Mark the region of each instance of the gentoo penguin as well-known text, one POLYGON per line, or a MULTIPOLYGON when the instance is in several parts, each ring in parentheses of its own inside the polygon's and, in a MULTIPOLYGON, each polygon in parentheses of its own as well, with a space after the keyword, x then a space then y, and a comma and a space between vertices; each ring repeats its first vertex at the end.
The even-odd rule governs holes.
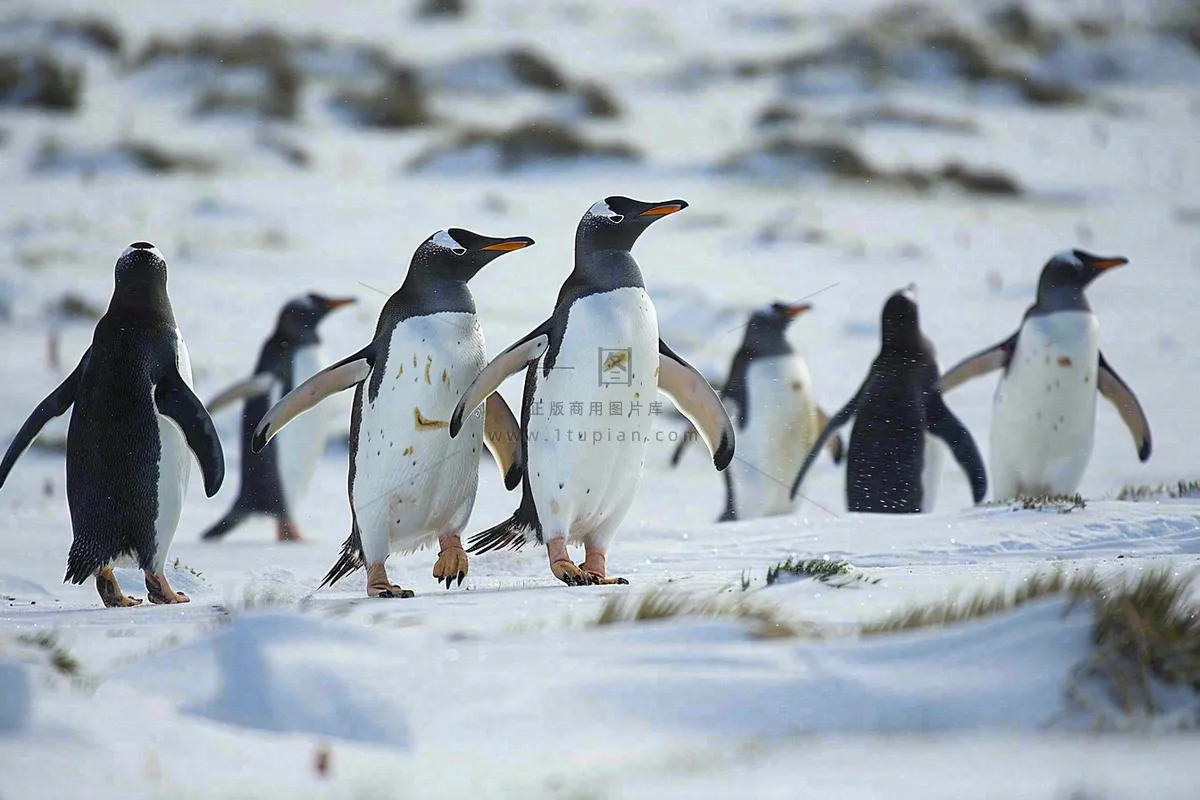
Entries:
POLYGON ((808 455, 790 490, 793 496, 826 440, 839 428, 856 417, 848 447, 846 489, 847 507, 851 512, 914 513, 932 510, 927 487, 935 484, 937 475, 926 467, 935 444, 928 435, 944 440, 970 480, 974 502, 979 503, 986 493, 987 479, 980 455, 971 434, 945 404, 937 387, 939 375, 933 344, 921 333, 914 284, 889 297, 882 312, 881 348, 865 380, 851 400, 828 423, 808 455))
POLYGON ((1018 331, 1002 342, 964 360, 943 376, 940 389, 946 392, 969 379, 997 369, 1004 370, 994 397, 989 463, 995 500, 1076 492, 1081 482, 1093 448, 1097 391, 1114 404, 1133 437, 1142 463, 1151 456, 1151 435, 1148 421, 1134 393, 1112 368, 1098 348, 1098 323, 1083 290, 1104 271, 1126 264, 1124 257, 1103 258, 1077 249, 1055 254, 1042 268, 1035 302, 1026 312, 1018 331))
POLYGON ((68 378, 39 404, 14 438, 0 466, 0 485, 44 425, 74 406, 68 429, 66 464, 67 494, 73 534, 65 580, 78 584, 93 576, 104 606, 133 606, 142 600, 124 595, 111 569, 118 560, 132 555, 144 573, 147 592, 151 603, 187 603, 189 598, 170 589, 164 573, 168 551, 176 529, 189 479, 191 452, 200 463, 206 495, 212 498, 224 479, 223 451, 209 414, 191 389, 192 375, 188 352, 175 321, 167 290, 167 264, 153 244, 136 241, 119 257, 115 267, 115 288, 107 311, 96 325, 91 345, 68 378))
POLYGON ((656 390, 665 393, 694 424, 710 449, 717 469, 723 471, 734 455, 734 431, 721 401, 702 376, 659 338, 656 313, 630 249, 650 224, 687 207, 682 199, 648 203, 614 195, 594 204, 583 217, 576 232, 574 269, 562 286, 552 316, 493 360, 464 393, 450 420, 450 437, 463 438, 465 421, 508 376, 525 369, 521 432, 526 453, 521 504, 511 518, 472 538, 470 552, 484 552, 503 547, 519 548, 532 536, 546 545, 553 575, 569 585, 627 582, 606 575, 606 551, 632 501, 641 477, 646 443, 653 427, 656 390), (586 560, 578 567, 566 550, 567 539, 585 546, 586 560))
MULTIPOLYGON (((727 501, 719 522, 787 514, 795 510, 796 502, 789 497, 789 483, 829 418, 816 402, 807 365, 786 338, 790 323, 813 307, 808 303, 789 304, 776 302, 751 314, 742 343, 734 358, 720 395, 737 426, 738 460, 724 472, 727 501)), ((840 463, 843 451, 841 436, 833 436, 826 445, 835 464, 840 463)), ((683 436, 672 457, 672 467, 678 464, 688 443, 695 437, 683 436)))
POLYGON ((207 404, 210 415, 239 400, 245 400, 241 428, 241 484, 239 494, 229 512, 202 535, 204 540, 219 540, 248 517, 257 514, 275 517, 278 541, 296 541, 301 538, 293 516, 310 483, 325 447, 332 406, 325 406, 296 420, 259 454, 249 447, 254 430, 271 405, 318 371, 323 363, 317 327, 330 311, 356 302, 353 298, 330 298, 317 294, 309 294, 289 301, 280 313, 276 327, 262 347, 253 375, 223 391, 207 404))
POLYGON ((444 433, 460 393, 486 364, 484 340, 468 281, 495 257, 533 245, 529 237, 493 238, 457 228, 436 232, 416 249, 403 285, 384 303, 371 344, 316 374, 281 399, 259 422, 251 446, 257 453, 292 419, 334 393, 356 386, 351 419, 348 492, 352 514, 352 529, 338 560, 320 585, 331 585, 362 566, 367 568, 367 595, 373 597, 412 597, 413 592, 391 583, 384 564, 390 553, 410 553, 437 541, 441 548, 432 575, 449 588, 455 579, 461 585, 469 566, 459 538, 470 517, 476 495, 481 446, 487 444, 511 490, 519 482, 522 460, 520 432, 513 414, 499 394, 489 398, 485 413, 473 414, 464 427, 469 435, 455 441, 444 433))

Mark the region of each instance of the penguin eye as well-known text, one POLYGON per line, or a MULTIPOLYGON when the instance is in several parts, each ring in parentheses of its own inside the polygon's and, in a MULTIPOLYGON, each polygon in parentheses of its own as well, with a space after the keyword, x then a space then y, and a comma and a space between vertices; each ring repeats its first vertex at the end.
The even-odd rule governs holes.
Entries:
POLYGON ((624 215, 614 213, 610 216, 604 217, 612 224, 620 224, 624 219, 624 215))
POLYGON ((452 248, 452 252, 457 256, 461 256, 466 254, 467 248, 457 247, 456 248, 452 248))

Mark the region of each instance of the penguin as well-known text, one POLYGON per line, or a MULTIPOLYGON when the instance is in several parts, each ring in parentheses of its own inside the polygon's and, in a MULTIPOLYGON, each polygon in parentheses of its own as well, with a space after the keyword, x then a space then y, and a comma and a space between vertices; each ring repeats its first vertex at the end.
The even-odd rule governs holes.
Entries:
POLYGON ((390 582, 384 563, 391 553, 408 554, 438 541, 440 549, 433 571, 435 580, 461 584, 468 571, 468 559, 460 541, 476 497, 481 446, 488 446, 510 490, 518 484, 523 460, 520 432, 515 418, 500 394, 489 398, 485 411, 466 420, 464 438, 455 441, 444 434, 460 393, 486 364, 484 339, 467 282, 496 257, 534 245, 529 237, 495 238, 452 227, 429 236, 415 251, 403 284, 383 305, 371 344, 317 373, 279 400, 259 422, 250 446, 257 454, 290 421, 334 393, 355 387, 351 416, 348 491, 353 523, 338 560, 321 581, 324 588, 365 565, 367 596, 378 598, 412 597, 415 592, 390 582))
POLYGON ((290 300, 281 310, 275 329, 262 347, 253 375, 221 392, 208 403, 209 414, 213 414, 239 400, 244 400, 241 430, 241 484, 238 497, 227 514, 202 534, 202 540, 218 541, 251 515, 262 514, 276 519, 278 541, 299 541, 301 537, 293 516, 309 485, 325 448, 332 406, 325 406, 302 417, 277 437, 273 445, 256 454, 249 447, 254 430, 271 405, 318 371, 323 363, 317 327, 328 313, 356 302, 353 298, 331 298, 312 293, 290 300))
POLYGON ((719 398, 700 373, 660 340, 655 309, 630 249, 649 225, 687 207, 685 200, 643 202, 614 195, 592 205, 577 225, 574 270, 562 285, 551 317, 491 361, 463 394, 450 420, 449 434, 453 438, 465 435, 464 422, 508 376, 525 369, 521 435, 526 455, 522 476, 522 499, 516 512, 507 520, 471 538, 469 552, 480 553, 504 547, 520 549, 531 536, 546 545, 552 574, 569 586, 628 582, 606 575, 606 550, 633 500, 641 476, 658 390, 665 394, 695 426, 707 444, 717 469, 725 470, 734 455, 734 429, 719 398), (584 544, 586 560, 577 567, 566 550, 567 541, 584 544))
POLYGON ((0 465, 0 485, 46 423, 74 406, 68 429, 66 460, 66 488, 73 535, 65 580, 79 585, 92 576, 105 607, 135 606, 143 601, 124 594, 111 569, 115 564, 131 556, 144 573, 148 599, 155 604, 186 603, 190 598, 171 589, 163 572, 188 486, 192 455, 198 460, 208 498, 218 491, 225 475, 222 446, 207 410, 194 393, 189 354, 175 319, 167 291, 167 263, 153 244, 141 241, 131 244, 115 263, 115 286, 109 306, 95 327, 92 342, 71 374, 38 405, 13 439, 0 465))
POLYGON ((1099 348, 1099 324, 1083 290, 1102 273, 1129 263, 1125 257, 1102 257, 1077 249, 1057 253, 1041 269, 1035 303, 1028 308, 1018 329, 1011 337, 963 360, 940 379, 943 393, 970 379, 1001 368, 1003 372, 994 396, 989 458, 994 500, 1007 500, 1019 496, 1069 495, 1077 492, 1093 450, 1097 392, 1114 405, 1132 435, 1141 463, 1150 459, 1152 444, 1149 422, 1135 394, 1110 365, 1099 348))
POLYGON ((969 431, 945 404, 937 385, 939 374, 934 346, 920 329, 915 284, 889 296, 882 313, 881 348, 863 384, 848 403, 832 417, 809 452, 790 489, 793 497, 824 444, 835 431, 855 417, 847 454, 846 500, 850 512, 889 513, 916 513, 932 510, 931 490, 938 476, 929 468, 930 452, 938 445, 929 436, 943 440, 968 477, 975 503, 981 502, 987 491, 987 479, 980 453, 969 431))
MULTIPOLYGON (((720 395, 736 424, 739 455, 735 464, 725 471, 726 504, 718 522, 782 515, 795 511, 796 504, 789 496, 789 480, 830 418, 816 403, 807 366, 786 338, 790 323, 813 308, 811 303, 774 303, 751 314, 742 343, 733 360, 720 395)), ((833 436, 826 445, 835 464, 842 462, 843 444, 840 435, 833 436)), ((671 466, 677 466, 693 435, 684 436, 672 455, 671 466)))

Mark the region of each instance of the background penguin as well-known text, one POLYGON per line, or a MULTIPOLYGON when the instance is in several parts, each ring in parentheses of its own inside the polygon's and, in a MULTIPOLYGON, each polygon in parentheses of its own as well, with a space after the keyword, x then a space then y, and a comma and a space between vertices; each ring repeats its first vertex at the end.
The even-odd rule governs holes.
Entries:
POLYGON ((928 440, 928 433, 945 441, 971 483, 974 502, 979 503, 986 493, 987 480, 980 454, 968 430, 945 404, 937 387, 939 375, 933 346, 920 330, 914 285, 890 296, 882 312, 881 348, 866 379, 853 398, 831 419, 807 457, 791 488, 793 497, 822 446, 837 429, 856 417, 848 446, 846 491, 847 507, 851 512, 914 513, 932 509, 925 488, 937 478, 927 467, 928 453, 935 443, 928 440))
POLYGON ((0 485, 43 426, 75 404, 68 428, 66 463, 67 495, 73 534, 65 580, 78 584, 93 576, 105 606, 134 606, 142 601, 124 595, 111 570, 121 557, 133 556, 145 574, 146 589, 151 603, 185 603, 189 598, 170 589, 163 571, 187 489, 192 450, 201 466, 207 497, 216 494, 224 478, 223 451, 208 412, 192 391, 189 354, 176 324, 166 288, 168 266, 154 245, 136 241, 116 261, 114 290, 108 309, 95 328, 92 343, 73 372, 31 414, 13 440, 0 466, 0 485))
POLYGON ((552 316, 493 360, 464 394, 451 419, 450 435, 462 437, 464 420, 510 375, 526 369, 521 428, 526 454, 521 505, 511 518, 471 539, 473 553, 504 547, 520 548, 531 535, 546 544, 552 573, 568 585, 626 582, 606 575, 606 550, 635 495, 644 462, 645 446, 655 419, 649 410, 658 390, 667 395, 696 426, 712 452, 717 470, 725 469, 734 455, 734 431, 719 398, 698 371, 682 360, 659 337, 655 309, 630 248, 651 223, 688 206, 682 199, 649 204, 617 196, 595 203, 583 217, 576 232, 574 270, 562 286, 552 316), (566 550, 566 539, 585 544, 586 559, 580 567, 573 564, 566 550), (575 421, 563 412, 573 404, 590 415, 575 421))
POLYGON ((259 423, 251 447, 257 453, 292 419, 334 393, 356 386, 351 422, 348 486, 353 528, 339 558, 320 585, 331 585, 359 567, 367 566, 367 595, 374 597, 412 597, 412 592, 390 582, 384 564, 390 552, 409 553, 437 541, 442 546, 432 574, 448 588, 455 579, 461 584, 469 565, 459 537, 468 522, 476 495, 481 444, 487 444, 512 490, 519 480, 522 459, 519 427, 501 396, 490 397, 484 414, 473 414, 464 428, 470 434, 454 442, 445 432, 457 398, 486 364, 484 343, 468 281, 493 258, 534 244, 528 237, 492 238, 453 227, 430 236, 415 252, 403 285, 384 304, 370 345, 320 372, 282 398, 259 423))
POLYGON ((276 518, 279 541, 297 541, 301 537, 292 517, 308 487, 325 448, 332 406, 319 408, 295 421, 259 454, 250 449, 250 441, 259 422, 273 404, 319 370, 323 363, 317 326, 330 311, 356 302, 353 298, 329 298, 316 294, 309 294, 289 301, 281 311, 275 330, 263 345, 253 375, 222 392, 207 404, 210 415, 238 400, 245 400, 241 426, 241 484, 238 496, 228 514, 203 534, 204 540, 219 540, 251 515, 262 514, 276 518))
POLYGON ((941 389, 947 391, 971 378, 998 369, 1005 370, 995 393, 989 457, 994 499, 1005 500, 1019 495, 1032 496, 1075 493, 1081 482, 1093 448, 1097 391, 1114 404, 1133 437, 1142 463, 1152 454, 1149 423, 1134 393, 1109 365, 1098 346, 1098 322, 1083 291, 1101 273, 1127 263, 1124 257, 1102 258, 1077 249, 1056 254, 1042 269, 1035 302, 1026 312, 1020 327, 1011 337, 964 360, 942 378, 941 389))
MULTIPOLYGON (((813 308, 810 303, 788 304, 777 302, 751 315, 741 347, 736 353, 720 395, 737 427, 738 460, 725 471, 726 505, 720 521, 756 518, 791 513, 797 504, 789 497, 789 481, 829 419, 815 401, 807 365, 787 340, 787 330, 792 321, 813 308)), ((843 452, 841 436, 833 436, 826 445, 835 464, 840 463, 843 452)), ((671 463, 677 465, 692 436, 684 436, 674 452, 671 463)))

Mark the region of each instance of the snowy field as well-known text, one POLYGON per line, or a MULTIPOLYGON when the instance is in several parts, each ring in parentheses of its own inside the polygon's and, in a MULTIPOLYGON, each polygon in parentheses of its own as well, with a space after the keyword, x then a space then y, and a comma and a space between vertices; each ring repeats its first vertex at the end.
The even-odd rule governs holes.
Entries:
MULTIPOLYGON (((804 485, 806 500, 794 516, 718 525, 723 483, 697 445, 674 470, 668 462, 683 419, 664 413, 637 499, 609 553, 608 570, 631 585, 569 589, 552 579, 542 547, 475 557, 461 588, 435 585, 430 550, 390 561, 391 579, 417 592, 413 600, 368 600, 361 572, 316 593, 349 530, 346 478, 349 393, 336 397, 339 422, 298 519, 307 542, 277 545, 273 523, 252 521, 218 545, 198 540, 237 496, 238 411, 217 416, 228 468, 223 490, 207 500, 195 472, 167 574, 189 606, 102 609, 93 586, 61 583, 71 536, 60 451, 67 418, 54 421, 0 489, 0 797, 471 797, 1196 798, 1200 788, 1197 694, 1163 688, 1160 714, 1130 718, 1077 684, 1090 648, 1088 613, 1053 598, 987 619, 927 630, 859 638, 856 628, 917 604, 1018 585, 1036 569, 1059 566, 1133 580, 1154 565, 1184 576, 1200 562, 1200 497, 1119 501, 1121 488, 1198 479, 1195 385, 1200 369, 1200 10, 1195 3, 1030 0, 1025 15, 993 15, 1005 4, 925 3, 917 21, 883 2, 575 2, 474 0, 464 16, 418 20, 409 1, 201 3, 75 0, 0 3, 0 306, 0 441, 3 445, 87 348, 94 320, 53 313, 66 295, 104 309, 117 255, 139 238, 155 242, 170 263, 170 293, 204 399, 247 374, 284 301, 310 291, 360 298, 321 326, 329 363, 366 345, 385 297, 401 283, 413 248, 440 227, 535 238, 537 246, 490 265, 471 283, 491 356, 544 320, 570 267, 575 224, 592 202, 615 193, 646 200, 685 197, 691 207, 647 233, 635 248, 667 342, 715 381, 722 380, 751 308, 810 296, 815 307, 790 332, 830 413, 851 397, 878 348, 879 313, 888 294, 915 280, 923 325, 945 367, 1012 334, 1032 299, 1040 266, 1069 246, 1131 260, 1091 286, 1104 354, 1140 398, 1154 432, 1154 456, 1143 465, 1114 408, 1101 399, 1082 509, 972 507, 966 478, 949 458, 933 514, 895 518, 846 513, 843 471, 822 456, 804 485), (229 37, 261 28, 279 32, 294 91, 279 110, 261 88, 278 65, 205 60, 178 49, 143 59, 153 41, 176 42, 204 28, 229 37), (502 145, 460 143, 461 132, 504 130, 528 119, 554 120, 593 143, 628 145, 639 161, 599 154, 510 165, 502 145), (773 609, 777 627, 730 615, 596 626, 606 602, 659 590, 703 602, 773 609), (425 105, 413 126, 372 125, 338 96, 380 80, 379 54, 415 72, 425 105), (45 52, 80 72, 75 110, 19 107, 33 83, 5 87, 5 53, 45 52), (863 580, 765 582, 766 569, 788 558, 846 559, 863 580), (558 92, 494 56, 520 47, 541 53, 571 86, 558 92), (52 21, 105 18, 121 36, 114 50, 52 21), (47 635, 79 665, 73 678, 57 674, 28 638, 47 635), (612 96, 615 114, 584 110, 587 84, 612 96), (957 185, 950 163, 993 178, 957 185), (131 141, 174 156, 167 173, 131 141), (830 162, 820 142, 850 147, 830 162), (59 338, 57 367, 47 358, 52 331, 59 338)), ((946 396, 987 457, 994 374, 946 396)), ((487 457, 469 533, 499 522, 517 505, 487 457)), ((117 570, 127 592, 144 597, 138 572, 117 570)), ((500 391, 515 408, 521 383, 513 378, 500 391)))

